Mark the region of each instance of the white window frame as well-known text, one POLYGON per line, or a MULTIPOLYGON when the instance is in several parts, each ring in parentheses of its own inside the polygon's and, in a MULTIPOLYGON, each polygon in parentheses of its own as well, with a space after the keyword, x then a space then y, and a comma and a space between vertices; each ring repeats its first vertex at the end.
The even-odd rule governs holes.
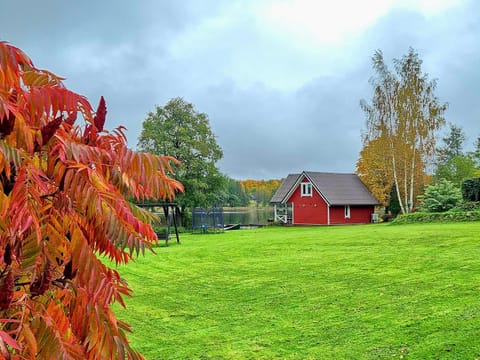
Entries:
POLYGON ((344 215, 345 219, 350 219, 350 207, 349 205, 345 205, 344 208, 344 215))
POLYGON ((312 197, 313 195, 312 188, 312 184, 309 182, 302 182, 301 185, 301 196, 304 197, 312 197))

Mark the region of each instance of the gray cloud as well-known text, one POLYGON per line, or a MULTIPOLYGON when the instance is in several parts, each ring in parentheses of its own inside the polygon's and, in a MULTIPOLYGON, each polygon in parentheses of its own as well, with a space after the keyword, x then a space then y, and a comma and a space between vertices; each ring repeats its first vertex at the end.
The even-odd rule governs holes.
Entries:
POLYGON ((446 119, 463 127, 471 144, 480 133, 480 96, 477 88, 480 78, 480 21, 477 15, 480 11, 480 3, 470 0, 439 14, 427 16, 419 12, 399 8, 391 11, 363 32, 339 46, 308 50, 302 49, 290 39, 278 36, 263 27, 262 19, 252 15, 251 8, 259 2, 229 1, 202 2, 194 1, 85 1, 76 3, 54 0, 44 2, 6 0, 0 6, 0 19, 3 38, 24 50, 39 67, 48 69, 67 78, 66 85, 73 90, 86 95, 95 107, 101 94, 106 97, 108 109, 107 127, 127 126, 129 145, 135 148, 143 119, 157 105, 163 105, 172 97, 180 96, 193 103, 198 111, 207 113, 224 153, 220 166, 222 171, 235 178, 280 178, 291 172, 304 170, 325 171, 354 171, 361 145, 360 134, 364 124, 364 116, 359 107, 360 99, 370 100, 371 90, 368 80, 373 74, 369 60, 376 49, 382 49, 388 61, 403 56, 410 46, 416 49, 424 61, 424 71, 438 79, 438 97, 450 104, 446 119))

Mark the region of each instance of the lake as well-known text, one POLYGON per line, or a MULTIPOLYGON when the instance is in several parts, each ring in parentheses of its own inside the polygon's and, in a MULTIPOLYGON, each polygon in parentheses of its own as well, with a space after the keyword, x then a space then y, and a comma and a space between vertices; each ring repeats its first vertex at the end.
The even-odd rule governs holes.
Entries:
POLYGON ((273 207, 247 207, 235 208, 223 207, 224 217, 224 224, 235 224, 248 225, 252 224, 259 225, 267 225, 269 221, 273 221, 274 213, 273 207))

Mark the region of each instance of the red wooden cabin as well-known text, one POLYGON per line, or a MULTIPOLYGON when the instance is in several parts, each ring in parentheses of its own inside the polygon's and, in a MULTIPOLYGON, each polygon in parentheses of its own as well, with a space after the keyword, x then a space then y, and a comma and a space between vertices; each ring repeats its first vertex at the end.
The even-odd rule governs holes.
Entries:
POLYGON ((356 174, 347 174, 316 172, 303 172, 299 174, 289 174, 270 201, 275 207, 275 221, 297 225, 325 225, 370 223, 374 217, 375 206, 380 204, 361 181, 356 174))

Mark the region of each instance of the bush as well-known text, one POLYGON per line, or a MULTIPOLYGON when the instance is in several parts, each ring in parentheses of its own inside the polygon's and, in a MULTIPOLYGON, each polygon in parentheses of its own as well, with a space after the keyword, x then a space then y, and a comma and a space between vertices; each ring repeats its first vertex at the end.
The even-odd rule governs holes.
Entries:
POLYGON ((467 211, 480 210, 480 202, 478 201, 462 201, 454 208, 450 211, 458 211, 462 212, 463 211, 467 211))
POLYGON ((419 197, 421 203, 418 209, 423 212, 442 212, 447 211, 455 207, 462 199, 461 191, 452 183, 448 180, 442 179, 437 183, 426 187, 423 195, 419 197))

